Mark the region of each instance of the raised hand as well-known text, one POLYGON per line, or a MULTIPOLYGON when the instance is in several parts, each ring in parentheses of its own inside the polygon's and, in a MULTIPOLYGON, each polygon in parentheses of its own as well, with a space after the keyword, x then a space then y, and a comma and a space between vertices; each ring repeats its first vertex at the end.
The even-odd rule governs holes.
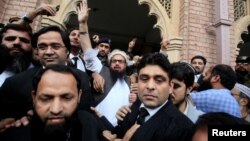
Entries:
POLYGON ((78 18, 78 22, 81 23, 87 23, 88 18, 89 14, 90 8, 88 8, 87 0, 82 0, 82 4, 81 2, 78 8, 77 6, 78 18))

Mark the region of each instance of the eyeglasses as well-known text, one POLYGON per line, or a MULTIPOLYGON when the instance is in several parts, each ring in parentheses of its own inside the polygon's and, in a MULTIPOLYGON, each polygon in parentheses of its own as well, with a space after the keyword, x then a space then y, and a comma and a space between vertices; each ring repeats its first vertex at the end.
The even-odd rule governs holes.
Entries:
POLYGON ((125 60, 118 60, 115 59, 111 60, 111 63, 115 63, 118 62, 119 64, 124 63, 125 63, 125 60))
POLYGON ((51 46, 49 47, 53 50, 58 50, 63 47, 66 47, 60 44, 54 44, 48 45, 42 44, 37 46, 38 49, 43 51, 48 50, 49 46, 51 46))

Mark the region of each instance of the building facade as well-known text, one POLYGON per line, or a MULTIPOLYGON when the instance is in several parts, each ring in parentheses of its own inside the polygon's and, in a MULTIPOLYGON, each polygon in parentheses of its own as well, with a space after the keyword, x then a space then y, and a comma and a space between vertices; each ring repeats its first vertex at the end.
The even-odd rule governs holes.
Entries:
MULTIPOLYGON (((170 45, 167 52, 170 60, 172 62, 183 60, 190 62, 191 58, 196 55, 201 55, 207 58, 208 66, 220 63, 228 64, 234 66, 235 59, 238 54, 242 52, 245 55, 250 55, 249 50, 245 51, 239 51, 243 48, 247 48, 250 39, 250 0, 133 0, 136 1, 131 8, 132 9, 136 10, 137 6, 147 6, 149 9, 144 11, 150 16, 154 16, 155 22, 153 28, 159 29, 160 38, 167 37, 170 41, 170 45), (247 35, 245 37, 242 38, 243 35, 247 35)), ((80 1, 78 0, 0 0, 0 23, 7 23, 10 17, 16 16, 20 16, 36 8, 43 2, 55 5, 60 5, 60 9, 55 17, 38 17, 32 26, 34 30, 36 30, 43 26, 51 24, 55 24, 65 29, 72 15, 76 14, 76 8, 80 1)), ((129 2, 115 7, 128 5, 127 9, 130 10, 129 2)), ((93 4, 95 1, 98 6, 98 0, 89 0, 93 4)), ((130 22, 136 22, 132 18, 130 22)), ((110 5, 110 9, 113 7, 111 2, 110 5)), ((124 0, 120 0, 120 2, 124 2, 124 0)), ((132 0, 125 1, 130 1, 132 5, 132 0)))

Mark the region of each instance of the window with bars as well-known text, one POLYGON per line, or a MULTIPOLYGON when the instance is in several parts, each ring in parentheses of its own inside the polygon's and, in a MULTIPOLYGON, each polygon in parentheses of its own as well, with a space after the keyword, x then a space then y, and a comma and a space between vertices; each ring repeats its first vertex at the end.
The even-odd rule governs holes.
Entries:
POLYGON ((169 17, 170 18, 171 18, 172 4, 172 0, 159 0, 159 1, 165 9, 169 17))
POLYGON ((246 1, 244 0, 234 0, 234 19, 235 21, 241 17, 245 16, 246 14, 246 1))

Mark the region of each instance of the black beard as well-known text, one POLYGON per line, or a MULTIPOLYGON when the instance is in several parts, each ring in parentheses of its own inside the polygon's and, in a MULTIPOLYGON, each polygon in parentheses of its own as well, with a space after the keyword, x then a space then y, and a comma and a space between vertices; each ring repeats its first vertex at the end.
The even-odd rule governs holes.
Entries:
POLYGON ((28 53, 21 54, 17 54, 14 56, 13 56, 11 65, 9 65, 8 70, 13 72, 15 73, 19 73, 24 71, 28 69, 26 68, 28 68, 30 64, 32 59, 32 55, 31 52, 26 52, 28 53))
POLYGON ((200 86, 199 86, 197 90, 198 92, 200 91, 209 90, 207 89, 212 89, 212 85, 211 85, 210 81, 203 81, 200 86))
POLYGON ((247 70, 236 70, 234 71, 244 77, 245 76, 249 73, 248 72, 247 70))
POLYGON ((65 117, 65 122, 64 124, 56 125, 45 125, 45 124, 38 116, 34 111, 34 114, 32 122, 32 129, 33 135, 32 133, 32 138, 37 141, 55 141, 57 140, 62 141, 68 139, 70 135, 70 132, 72 128, 77 120, 77 114, 75 111, 72 116, 69 116, 65 117))
POLYGON ((111 69, 110 68, 111 72, 112 78, 115 80, 119 78, 123 78, 125 74, 125 71, 118 72, 118 71, 111 69))

